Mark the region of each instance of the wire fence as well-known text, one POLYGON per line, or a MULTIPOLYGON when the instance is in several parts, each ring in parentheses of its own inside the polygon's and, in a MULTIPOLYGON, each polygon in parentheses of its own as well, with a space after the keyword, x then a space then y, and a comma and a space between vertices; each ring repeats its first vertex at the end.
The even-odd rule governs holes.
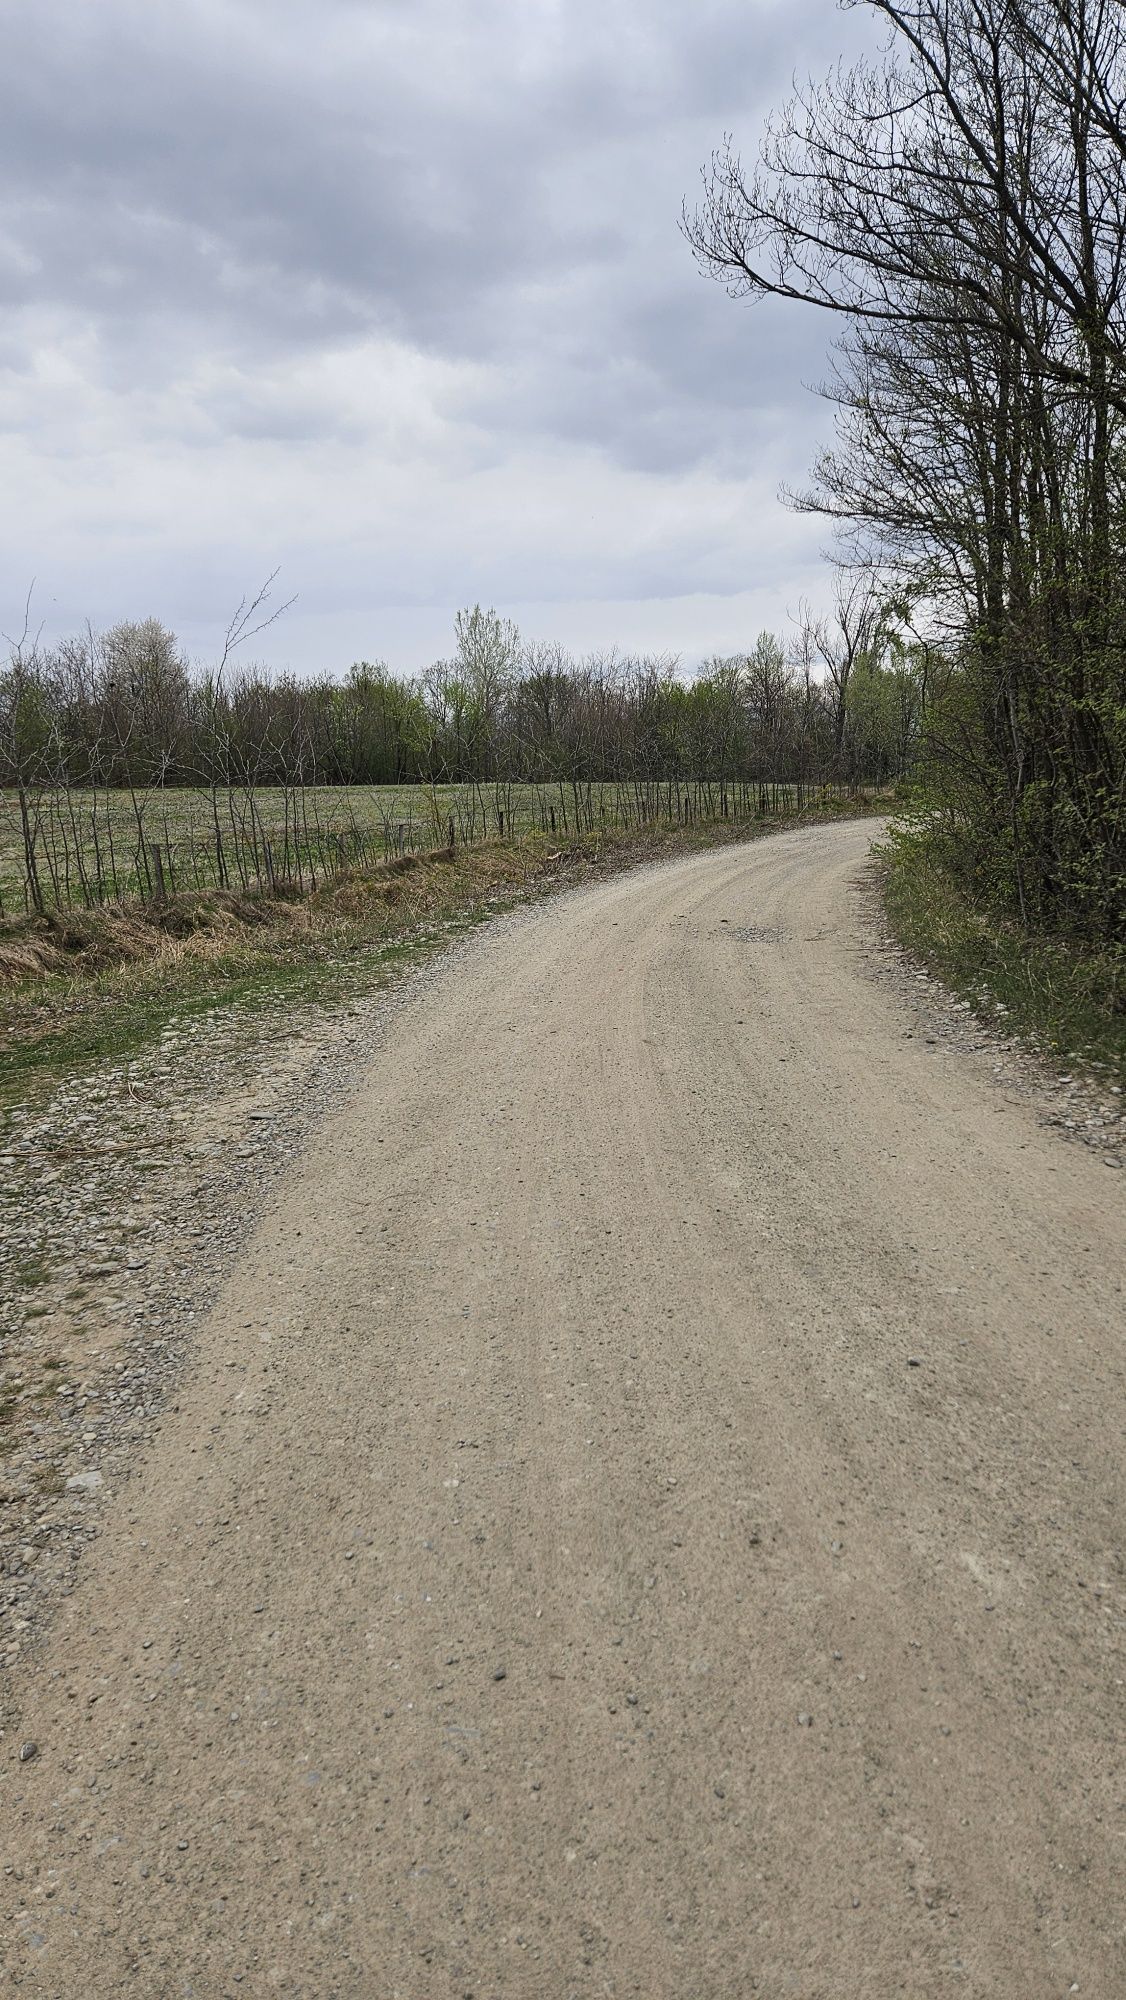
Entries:
POLYGON ((784 814, 847 791, 837 783, 701 780, 672 778, 607 781, 338 788, 315 786, 118 789, 22 788, 0 795, 0 915, 12 916, 68 907, 165 900, 187 891, 234 890, 249 894, 305 891, 350 870, 375 868, 408 855, 537 832, 564 840, 605 828, 629 829, 660 821, 685 825, 704 820, 749 821, 784 814))

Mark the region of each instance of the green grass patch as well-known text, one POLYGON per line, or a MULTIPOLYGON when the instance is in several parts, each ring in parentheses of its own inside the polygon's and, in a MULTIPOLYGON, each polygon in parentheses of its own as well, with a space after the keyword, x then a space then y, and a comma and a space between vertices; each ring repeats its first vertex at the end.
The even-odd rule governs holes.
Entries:
POLYGON ((16 1259, 12 1268, 16 1283, 23 1289, 33 1289, 47 1282, 51 1274, 50 1267, 46 1260, 38 1256, 30 1256, 16 1259))
POLYGON ((13 1425, 19 1406, 19 1397, 13 1389, 0 1390, 0 1457, 9 1455, 14 1448, 15 1441, 14 1434, 8 1427, 13 1425))
POLYGON ((885 905, 897 940, 987 1020, 1032 1042, 1049 1056, 1090 1067, 1120 1084, 1126 1083, 1126 946, 1093 950, 1069 939, 1033 935, 973 898, 942 863, 922 831, 894 826, 882 855, 885 867, 885 905))

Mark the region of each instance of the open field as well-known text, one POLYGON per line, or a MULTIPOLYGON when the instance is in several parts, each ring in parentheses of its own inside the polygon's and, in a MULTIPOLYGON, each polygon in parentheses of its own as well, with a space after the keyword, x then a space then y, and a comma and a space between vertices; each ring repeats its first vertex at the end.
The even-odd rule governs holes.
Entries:
POLYGON ((302 786, 285 787, 46 790, 24 796, 0 790, 0 914, 18 915, 32 909, 150 898, 183 889, 250 888, 300 882, 311 887, 326 876, 391 855, 537 830, 566 837, 604 826, 632 827, 654 819, 761 818, 798 809, 822 794, 809 786, 637 782, 346 787, 302 786))

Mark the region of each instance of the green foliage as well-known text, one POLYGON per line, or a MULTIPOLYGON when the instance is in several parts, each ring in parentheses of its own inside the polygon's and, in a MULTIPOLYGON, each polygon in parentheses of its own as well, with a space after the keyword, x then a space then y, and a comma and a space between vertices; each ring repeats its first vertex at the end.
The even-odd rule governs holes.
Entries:
POLYGON ((1126 934, 1126 313, 1122 219, 1126 209, 1126 8, 1021 0, 986 6, 937 0, 870 0, 887 33, 880 47, 796 90, 767 124, 753 170, 729 141, 712 157, 701 208, 684 225, 700 265, 736 296, 797 298, 840 317, 832 371, 823 392, 835 408, 835 437, 794 504, 833 521, 851 561, 890 584, 877 618, 864 594, 845 594, 842 644, 820 649, 839 693, 840 748, 863 745, 866 761, 904 769, 896 727, 910 738, 913 664, 925 719, 918 777, 931 840, 964 893, 1039 937, 1111 943, 1126 934), (898 662, 892 623, 931 635, 898 662))
POLYGON ((1031 931, 1097 942, 1126 936, 1126 707, 1118 692, 1123 665, 1116 649, 1106 648, 1084 660, 1084 695, 1075 695, 1077 676, 1058 657, 1048 660, 1029 649, 1020 671, 1000 677, 995 659, 975 641, 939 677, 929 703, 917 771, 917 800, 948 870, 974 899, 984 899, 1031 931))
POLYGON ((998 911, 991 870, 976 891, 966 877, 961 848, 917 801, 890 829, 885 855, 887 865, 886 908, 898 939, 987 1019, 1030 1037, 1050 1055, 1102 1068, 1121 1084, 1126 1083, 1126 940, 1091 945, 1060 937, 1032 936, 1017 922, 998 911))
POLYGON ((48 686, 36 671, 16 659, 0 677, 0 782, 11 785, 33 781, 41 769, 50 761, 55 729, 55 720, 48 686))

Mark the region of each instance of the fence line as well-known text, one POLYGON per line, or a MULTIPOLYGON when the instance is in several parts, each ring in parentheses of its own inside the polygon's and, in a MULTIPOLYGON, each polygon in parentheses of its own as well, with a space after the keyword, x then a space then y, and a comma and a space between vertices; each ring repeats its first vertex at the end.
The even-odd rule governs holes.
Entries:
POLYGON ((0 916, 136 900, 163 901, 181 892, 221 889, 255 893, 310 889, 351 869, 368 868, 423 851, 513 837, 532 829, 564 840, 605 827, 628 829, 662 821, 672 824, 763 819, 850 791, 844 783, 805 779, 685 779, 676 776, 612 781, 557 779, 550 783, 493 782, 462 786, 403 787, 403 807, 389 811, 388 787, 368 795, 369 812, 359 817, 355 804, 362 787, 339 791, 315 786, 218 788, 196 791, 24 788, 0 796, 0 916), (176 824, 188 803, 194 822, 185 834, 176 824))

